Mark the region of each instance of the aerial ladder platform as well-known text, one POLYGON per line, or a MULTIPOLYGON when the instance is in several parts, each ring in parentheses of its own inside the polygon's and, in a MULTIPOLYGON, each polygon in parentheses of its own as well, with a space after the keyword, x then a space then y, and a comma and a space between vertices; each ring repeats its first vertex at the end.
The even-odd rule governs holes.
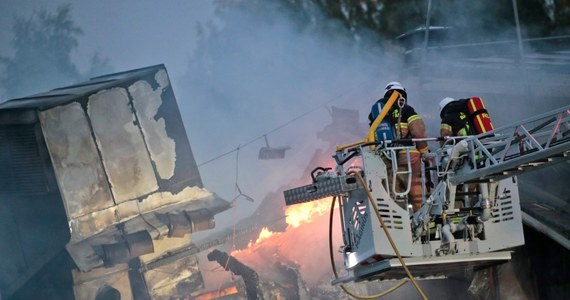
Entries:
POLYGON ((374 142, 373 134, 379 121, 399 96, 394 92, 385 109, 371 126, 369 136, 362 141, 349 145, 338 147, 333 155, 337 165, 334 169, 318 167, 311 173, 312 183, 284 191, 286 206, 332 197, 333 201, 338 200, 343 244, 338 250, 343 254, 345 271, 332 284, 379 279, 398 279, 406 276, 405 269, 409 268, 414 277, 446 276, 454 272, 488 267, 510 260, 513 249, 524 244, 524 240, 517 175, 529 171, 570 160, 570 105, 495 129, 477 136, 428 138, 415 140, 440 141, 443 145, 435 151, 422 156, 422 207, 414 212, 409 198, 411 167, 408 159, 406 168, 398 167, 397 157, 403 153, 408 157, 412 147, 401 146, 402 140, 374 142), (397 177, 407 177, 407 186, 398 186, 397 177))

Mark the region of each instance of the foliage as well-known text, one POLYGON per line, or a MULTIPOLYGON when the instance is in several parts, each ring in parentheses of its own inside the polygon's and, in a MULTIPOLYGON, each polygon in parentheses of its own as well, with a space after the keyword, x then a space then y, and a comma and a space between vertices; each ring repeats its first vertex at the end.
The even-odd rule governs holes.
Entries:
MULTIPOLYGON (((429 0, 291 0, 296 3, 309 1, 316 4, 329 16, 340 20, 349 28, 355 32, 363 28, 371 29, 383 39, 391 39, 403 33, 425 25, 429 0)), ((513 2, 509 0, 479 0, 475 1, 453 0, 431 0, 430 26, 451 26, 462 30, 458 35, 469 32, 469 38, 481 39, 483 37, 493 36, 496 38, 513 37, 515 25, 513 9, 513 2)), ((545 2, 540 0, 517 0, 520 23, 526 30, 522 33, 528 37, 551 35, 561 28, 548 18, 545 2)), ((565 10, 566 1, 557 1, 561 4, 555 10, 557 14, 563 14, 565 10)), ((559 18, 556 22, 563 23, 564 21, 559 18)), ((286 3, 290 0, 282 0, 286 3)))
POLYGON ((71 58, 71 54, 78 46, 77 37, 82 34, 82 30, 73 21, 71 17, 71 6, 67 4, 58 7, 55 13, 50 13, 44 10, 40 11, 29 18, 16 17, 13 27, 14 37, 11 43, 15 50, 15 55, 11 58, 4 57, 0 62, 4 68, 3 75, 0 79, 0 85, 4 87, 6 97, 19 97, 31 93, 38 92, 74 82, 81 78, 71 58))

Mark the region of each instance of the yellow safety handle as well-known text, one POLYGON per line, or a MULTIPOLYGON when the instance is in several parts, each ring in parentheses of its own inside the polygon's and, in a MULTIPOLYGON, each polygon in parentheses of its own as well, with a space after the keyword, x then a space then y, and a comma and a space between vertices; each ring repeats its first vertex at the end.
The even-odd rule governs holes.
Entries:
MULTIPOLYGON (((396 100, 400 99, 401 95, 397 90, 394 90, 380 114, 374 121, 371 125, 367 137, 361 141, 346 145, 341 146, 337 146, 336 149, 338 151, 364 144, 364 143, 371 142, 375 141, 375 132, 380 123, 381 123, 393 105, 396 100)), ((371 147, 374 148, 374 146, 371 147)))

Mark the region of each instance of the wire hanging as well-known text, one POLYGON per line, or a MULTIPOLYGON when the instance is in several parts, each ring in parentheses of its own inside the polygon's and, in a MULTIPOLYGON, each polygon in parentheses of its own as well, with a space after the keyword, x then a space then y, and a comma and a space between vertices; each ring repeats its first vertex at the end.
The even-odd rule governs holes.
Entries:
POLYGON ((229 202, 233 205, 237 199, 241 196, 242 197, 246 200, 251 202, 255 202, 255 200, 251 197, 243 193, 240 188, 238 183, 239 173, 239 152, 241 145, 238 145, 238 146, 235 151, 236 151, 236 155, 235 182, 235 186, 237 193, 237 195, 229 202))

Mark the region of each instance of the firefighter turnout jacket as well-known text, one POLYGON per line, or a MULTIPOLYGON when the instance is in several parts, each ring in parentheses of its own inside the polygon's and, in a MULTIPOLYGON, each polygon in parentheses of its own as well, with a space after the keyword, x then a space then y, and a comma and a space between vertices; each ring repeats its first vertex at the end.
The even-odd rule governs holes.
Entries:
MULTIPOLYGON (((426 134, 425 125, 420 115, 416 113, 414 108, 406 104, 399 106, 397 102, 385 117, 394 127, 395 135, 395 139, 425 138, 426 134)), ((416 149, 409 150, 409 157, 412 175, 409 194, 410 203, 414 212, 420 209, 422 204, 421 169, 421 155, 428 153, 428 146, 426 141, 420 141, 415 143, 416 149)), ((408 177, 404 174, 407 167, 407 159, 406 151, 399 151, 397 155, 398 167, 399 174, 397 176, 398 186, 400 191, 404 190, 408 183, 408 177)), ((379 107, 384 105, 379 105, 379 103, 385 104, 388 98, 384 97, 376 102, 373 106, 371 112, 368 117, 371 125, 380 113, 379 107)), ((405 146, 413 146, 413 142, 409 141, 398 142, 405 146)))
POLYGON ((461 101, 456 101, 447 105, 440 115, 442 119, 440 129, 440 136, 465 136, 473 134, 469 119, 467 114, 464 110, 465 106, 465 102, 461 101))
MULTIPOLYGON (((404 104, 403 107, 398 107, 397 102, 394 105, 386 116, 389 122, 394 125, 396 135, 396 139, 425 138, 427 137, 424 122, 420 115, 416 113, 415 109, 411 105, 404 104)), ((423 141, 419 142, 416 142, 416 150, 423 155, 428 152, 428 147, 427 142, 423 141)), ((372 124, 379 113, 372 110, 368 117, 370 125, 372 124)), ((375 106, 380 102, 385 103, 389 99, 385 97, 376 102, 375 106)), ((402 145, 409 146, 413 145, 412 142, 406 142, 402 145)))

